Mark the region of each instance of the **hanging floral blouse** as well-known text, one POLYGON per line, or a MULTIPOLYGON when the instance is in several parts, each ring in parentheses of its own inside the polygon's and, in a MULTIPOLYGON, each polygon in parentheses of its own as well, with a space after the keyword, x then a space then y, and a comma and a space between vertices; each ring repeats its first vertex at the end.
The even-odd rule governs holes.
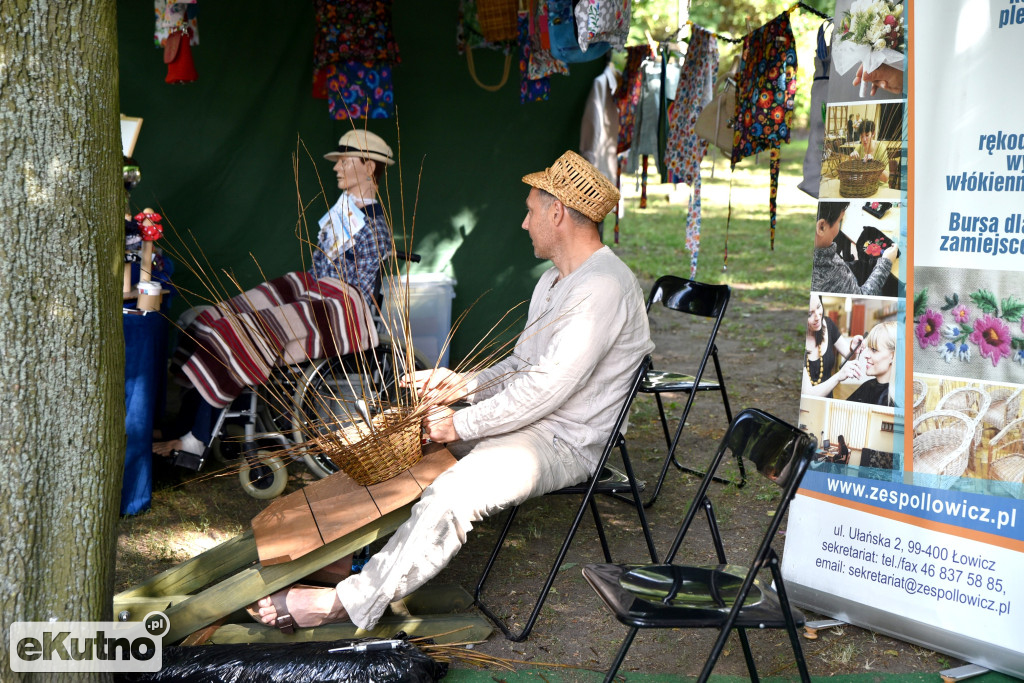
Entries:
POLYGON ((324 67, 328 99, 328 108, 331 118, 335 120, 356 119, 374 119, 389 118, 394 115, 394 95, 392 81, 391 66, 386 64, 377 65, 357 62, 349 62, 324 67))
POLYGON ((392 32, 392 0, 314 0, 316 31, 314 39, 314 70, 329 64, 353 62, 399 64, 400 60, 399 49, 392 32))
POLYGON ((519 53, 520 87, 520 101, 523 105, 528 102, 545 101, 549 99, 550 81, 547 77, 532 78, 529 73, 532 46, 530 38, 530 17, 529 12, 524 11, 517 14, 519 53))
POLYGON ((694 26, 674 99, 668 109, 668 135, 664 162, 668 181, 674 183, 686 183, 693 187, 687 216, 686 243, 691 255, 691 280, 696 275, 701 223, 701 190, 700 165, 707 149, 707 142, 696 134, 695 127, 697 119, 706 105, 712 100, 719 59, 717 41, 713 34, 698 26, 694 26))
POLYGON ((648 44, 626 47, 627 57, 620 82, 614 96, 619 113, 619 135, 617 147, 617 153, 623 153, 632 146, 635 117, 642 93, 643 74, 642 65, 645 60, 653 57, 653 52, 648 44))
POLYGON ((737 83, 737 97, 736 120, 731 162, 733 167, 741 160, 766 149, 770 150, 770 207, 771 243, 773 248, 776 220, 776 202, 779 168, 779 146, 790 139, 790 126, 796 90, 797 56, 788 14, 784 13, 744 37, 737 83))

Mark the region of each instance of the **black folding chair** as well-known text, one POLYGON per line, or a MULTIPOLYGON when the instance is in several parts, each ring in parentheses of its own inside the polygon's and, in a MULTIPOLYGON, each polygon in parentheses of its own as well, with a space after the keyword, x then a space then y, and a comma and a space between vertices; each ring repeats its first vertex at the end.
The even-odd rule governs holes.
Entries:
MULTIPOLYGON (((653 505, 659 494, 670 466, 675 465, 679 470, 702 477, 705 473, 685 465, 676 457, 675 452, 697 393, 712 391, 721 393, 727 425, 733 420, 715 340, 730 297, 730 288, 726 285, 711 285, 670 275, 659 277, 653 286, 647 301, 648 315, 655 303, 661 303, 665 308, 684 314, 700 316, 714 320, 698 366, 694 374, 682 374, 677 372, 649 370, 639 392, 655 395, 667 447, 667 452, 653 492, 645 507, 653 505), (670 433, 668 422, 662 397, 663 393, 686 393, 687 399, 674 433, 670 433), (713 362, 717 381, 707 380, 703 377, 709 359, 713 362)), ((742 461, 738 459, 739 479, 734 482, 716 474, 714 480, 720 483, 735 483, 739 488, 745 484, 746 476, 742 461)))
POLYGON ((482 594, 484 586, 504 545, 520 506, 513 506, 477 584, 474 597, 478 607, 503 633, 510 641, 519 642, 526 639, 534 625, 586 511, 590 507, 606 562, 612 561, 603 523, 595 500, 596 494, 612 494, 633 501, 652 562, 657 562, 656 552, 640 496, 643 483, 636 480, 621 430, 641 381, 650 363, 650 357, 646 355, 635 373, 626 397, 611 430, 594 475, 587 482, 554 491, 546 495, 558 495, 575 494, 583 497, 532 611, 521 630, 515 631, 484 601, 482 594), (617 447, 620 453, 624 472, 607 465, 610 454, 617 447))
POLYGON ((786 512, 817 449, 816 438, 762 411, 750 409, 742 411, 729 427, 697 491, 663 564, 641 565, 586 564, 582 574, 621 623, 631 627, 604 680, 612 682, 640 628, 714 628, 720 630, 698 680, 707 681, 732 629, 738 632, 751 680, 759 680, 745 629, 786 628, 802 681, 810 681, 797 630, 805 621, 803 614, 789 603, 776 552, 771 546, 786 512), (756 470, 783 490, 774 514, 768 520, 756 552, 748 566, 727 565, 726 552, 709 494, 715 469, 730 454, 750 460, 756 470), (718 563, 712 566, 686 566, 672 563, 700 509, 705 510, 718 563), (767 568, 774 584, 766 582, 758 575, 767 568))

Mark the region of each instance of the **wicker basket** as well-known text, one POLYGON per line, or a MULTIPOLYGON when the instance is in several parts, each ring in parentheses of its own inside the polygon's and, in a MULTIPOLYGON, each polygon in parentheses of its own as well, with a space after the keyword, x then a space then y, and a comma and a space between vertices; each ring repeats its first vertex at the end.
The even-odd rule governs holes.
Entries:
POLYGON ((404 472, 421 458, 421 431, 419 419, 410 417, 410 410, 388 410, 374 416, 372 431, 364 421, 316 438, 317 446, 344 472, 358 484, 366 486, 382 482, 404 472))
POLYGON ((518 36, 517 17, 517 5, 516 0, 477 0, 477 16, 482 34, 488 42, 504 42, 516 40, 518 36))
POLYGON ((966 472, 970 449, 975 435, 975 425, 970 419, 961 413, 947 410, 935 410, 927 413, 914 421, 913 456, 913 469, 915 473, 942 475, 937 484, 943 488, 948 488, 966 472))
POLYGON ((926 412, 926 403, 928 395, 928 386, 923 380, 913 379, 913 417, 915 420, 926 412))
POLYGON ((839 188, 839 196, 854 198, 869 197, 875 194, 878 188, 882 172, 886 165, 882 160, 873 160, 849 159, 840 163, 837 171, 840 183, 839 188))
POLYGON ((989 457, 989 478, 999 480, 1024 484, 1024 419, 1018 418, 1010 423, 989 441, 990 452, 989 457))
POLYGON ((974 425, 975 435, 969 451, 970 455, 969 464, 974 473, 980 471, 980 463, 975 456, 982 444, 984 426, 981 420, 990 407, 991 397, 983 390, 971 387, 963 387, 954 390, 942 397, 936 407, 939 410, 951 410, 963 414, 969 418, 974 425))

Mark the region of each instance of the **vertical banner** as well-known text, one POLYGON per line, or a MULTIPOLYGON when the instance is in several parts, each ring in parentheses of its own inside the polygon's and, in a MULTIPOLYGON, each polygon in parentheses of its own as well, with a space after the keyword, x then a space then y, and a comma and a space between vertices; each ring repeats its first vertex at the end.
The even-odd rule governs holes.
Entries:
POLYGON ((835 13, 818 217, 813 231, 814 249, 799 424, 820 438, 820 451, 791 509, 782 567, 796 603, 819 612, 1005 673, 1024 677, 1024 451, 1024 123, 1024 90, 1017 86, 1020 45, 1024 44, 1024 3, 1020 0, 838 0, 835 13))

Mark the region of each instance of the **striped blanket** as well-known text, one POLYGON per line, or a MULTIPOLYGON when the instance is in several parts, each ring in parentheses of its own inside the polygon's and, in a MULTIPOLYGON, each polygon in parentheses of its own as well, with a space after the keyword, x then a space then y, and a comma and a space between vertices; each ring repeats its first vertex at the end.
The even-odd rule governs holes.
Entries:
POLYGON ((369 309, 359 290, 335 278, 315 279, 310 273, 294 272, 265 283, 204 311, 181 333, 181 340, 172 357, 171 372, 178 380, 195 387, 206 401, 216 407, 226 407, 248 386, 260 385, 266 381, 273 367, 346 354, 377 347, 379 340, 369 309))

